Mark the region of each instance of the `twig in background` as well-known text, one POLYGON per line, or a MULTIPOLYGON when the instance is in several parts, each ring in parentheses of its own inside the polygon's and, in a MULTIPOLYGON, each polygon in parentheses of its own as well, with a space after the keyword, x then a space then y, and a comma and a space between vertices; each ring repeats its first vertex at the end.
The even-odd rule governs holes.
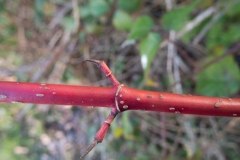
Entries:
POLYGON ((182 90, 181 79, 179 71, 179 57, 178 57, 176 52, 176 48, 174 49, 175 53, 174 51, 174 56, 173 60, 174 62, 173 66, 174 82, 177 82, 175 86, 176 93, 175 91, 175 93, 182 94, 182 90))
POLYGON ((231 3, 226 7, 224 7, 224 9, 215 15, 213 17, 210 22, 206 25, 204 27, 196 37, 194 38, 193 43, 195 45, 197 45, 202 39, 208 31, 214 24, 215 23, 228 11, 235 5, 238 3, 239 3, 239 1, 235 1, 231 3))
POLYGON ((74 28, 75 26, 73 33, 79 32, 78 31, 78 30, 81 24, 80 23, 80 19, 79 10, 78 1, 76 0, 72 0, 73 13, 74 23, 75 23, 74 28))
POLYGON ((178 93, 181 94, 182 92, 182 88, 181 83, 177 83, 181 81, 181 79, 179 71, 179 57, 177 55, 177 51, 174 43, 171 42, 175 42, 176 38, 176 31, 171 30, 169 34, 168 52, 167 67, 167 71, 169 76, 170 82, 170 84, 173 83, 177 82, 174 88, 175 88, 174 93, 178 93))
POLYGON ((196 67, 195 74, 200 72, 202 71, 213 64, 214 64, 221 60, 227 56, 235 54, 240 50, 240 43, 238 43, 235 45, 223 54, 210 61, 201 67, 197 68, 196 67))
POLYGON ((64 16, 65 15, 71 10, 72 6, 72 2, 69 2, 65 3, 63 7, 60 11, 55 14, 57 15, 54 15, 54 17, 49 24, 49 28, 50 30, 56 27, 60 22, 64 16))
POLYGON ((201 13, 195 18, 191 21, 187 23, 185 27, 179 32, 177 34, 177 38, 180 38, 181 37, 193 29, 197 26, 203 21, 207 18, 211 16, 216 10, 216 8, 214 7, 210 7, 201 13))
POLYGON ((173 8, 173 1, 175 0, 165 0, 165 3, 167 11, 171 11, 173 8))
MULTIPOLYGON (((187 23, 183 29, 177 33, 176 38, 177 39, 181 38, 183 36, 187 33, 189 32, 197 26, 203 21, 207 18, 211 16, 215 11, 216 9, 213 7, 211 7, 209 8, 203 12, 199 14, 196 18, 191 21, 187 23)), ((160 45, 160 49, 165 48, 168 44, 168 40, 164 40, 160 45)))

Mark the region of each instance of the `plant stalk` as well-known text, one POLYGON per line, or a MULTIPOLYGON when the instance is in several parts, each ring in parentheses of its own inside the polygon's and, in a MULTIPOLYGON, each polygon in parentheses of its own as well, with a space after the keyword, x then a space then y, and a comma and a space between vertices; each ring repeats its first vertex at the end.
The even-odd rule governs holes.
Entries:
POLYGON ((160 112, 164 112, 182 114, 189 114, 213 116, 221 116, 236 117, 240 116, 240 98, 228 98, 210 97, 202 96, 184 95, 161 92, 157 92, 134 89, 122 85, 116 97, 117 87, 102 87, 80 86, 61 85, 51 84, 30 83, 14 82, 0 82, 0 102, 23 103, 45 104, 66 105, 95 106, 113 108, 117 105, 117 109, 121 112, 129 110, 138 110, 160 112))
POLYGON ((95 139, 94 141, 83 154, 80 158, 82 158, 88 154, 98 143, 101 143, 113 120, 114 120, 118 113, 129 110, 139 110, 159 112, 164 112, 180 114, 191 114, 200 115, 217 116, 240 117, 240 98, 235 98, 233 99, 229 98, 207 97, 203 96, 181 95, 162 92, 157 92, 135 89, 127 87, 119 83, 111 71, 103 61, 89 59, 91 60, 85 60, 96 64, 111 82, 113 86, 111 87, 74 86, 66 85, 49 84, 33 83, 11 82, 0 81, 0 102, 23 103, 45 104, 66 105, 93 106, 112 108, 111 112, 95 135, 95 139))
POLYGON ((0 102, 21 103, 47 104, 66 105, 92 106, 98 106, 112 108, 114 107, 114 100, 116 89, 115 87, 101 87, 81 86, 61 85, 51 84, 33 83, 11 82, 6 82, 0 81, 0 102))

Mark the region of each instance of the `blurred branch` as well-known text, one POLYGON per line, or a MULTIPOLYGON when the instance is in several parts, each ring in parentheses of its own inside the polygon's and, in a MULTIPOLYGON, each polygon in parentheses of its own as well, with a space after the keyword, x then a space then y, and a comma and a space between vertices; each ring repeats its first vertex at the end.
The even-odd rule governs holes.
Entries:
MULTIPOLYGON (((197 26, 203 21, 207 18, 211 16, 216 10, 216 8, 214 7, 210 7, 201 13, 191 21, 187 23, 183 29, 177 33, 177 39, 181 38, 183 36, 197 26)), ((168 40, 165 40, 161 43, 160 48, 161 49, 167 46, 168 42, 168 40)))
POLYGON ((194 38, 193 43, 195 45, 197 45, 202 39, 211 27, 228 11, 234 6, 238 3, 240 2, 238 1, 234 1, 231 3, 230 1, 230 4, 225 7, 224 8, 224 9, 215 15, 213 17, 210 22, 206 25, 204 27, 196 37, 194 38))
POLYGON ((233 45, 235 46, 231 48, 223 54, 217 57, 204 65, 202 67, 196 68, 195 73, 195 74, 200 72, 202 71, 211 65, 215 63, 216 63, 221 60, 227 56, 234 54, 240 50, 240 43, 235 44, 237 45, 233 45))
POLYGON ((202 12, 195 18, 193 18, 195 19, 191 21, 186 24, 185 28, 184 28, 179 32, 177 33, 177 37, 179 38, 181 37, 193 29, 197 26, 203 21, 212 15, 216 10, 216 8, 214 7, 209 7, 209 8, 202 12))
POLYGON ((57 24, 59 24, 62 19, 67 12, 70 11, 71 7, 72 7, 72 3, 71 2, 67 2, 69 3, 64 4, 64 6, 60 11, 55 14, 53 18, 49 24, 49 28, 50 30, 57 26, 57 24))
POLYGON ((173 5, 173 1, 175 0, 165 0, 165 3, 167 11, 171 11, 172 10, 174 6, 173 5))
POLYGON ((80 27, 81 23, 80 25, 80 19, 79 10, 78 1, 76 0, 72 0, 73 14, 75 26, 73 33, 77 32, 79 27, 80 27))

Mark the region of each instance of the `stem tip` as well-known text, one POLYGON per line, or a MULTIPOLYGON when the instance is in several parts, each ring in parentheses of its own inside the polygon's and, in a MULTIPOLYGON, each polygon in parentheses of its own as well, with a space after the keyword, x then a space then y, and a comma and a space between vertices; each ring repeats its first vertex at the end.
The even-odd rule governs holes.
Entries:
POLYGON ((93 142, 87 149, 80 158, 81 159, 85 157, 98 143, 97 139, 96 141, 95 139, 93 142))

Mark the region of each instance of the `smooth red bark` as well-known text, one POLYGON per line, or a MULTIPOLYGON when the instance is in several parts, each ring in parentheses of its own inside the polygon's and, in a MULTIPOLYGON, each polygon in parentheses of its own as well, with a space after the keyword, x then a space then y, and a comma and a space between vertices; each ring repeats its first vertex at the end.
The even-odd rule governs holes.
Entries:
POLYGON ((98 87, 76 86, 64 85, 48 84, 32 83, 10 82, 0 82, 0 102, 24 103, 45 104, 54 104, 69 105, 92 106, 98 106, 111 108, 115 106, 114 104, 114 100, 116 89, 115 87, 98 87))
POLYGON ((188 95, 174 94, 161 92, 157 92, 141 90, 131 88, 123 86, 119 92, 117 97, 118 105, 120 111, 131 110, 142 110, 160 112, 165 112, 181 114, 189 114, 202 115, 215 116, 219 116, 240 117, 240 98, 224 98, 214 97, 198 96, 188 95))
POLYGON ((75 105, 86 106, 98 106, 102 107, 115 108, 116 104, 119 111, 134 110, 142 110, 160 112, 164 112, 184 114, 209 115, 210 116, 223 116, 236 117, 240 116, 240 99, 232 98, 234 99, 229 98, 207 97, 203 96, 183 95, 160 92, 141 90, 130 88, 122 85, 118 90, 117 87, 101 87, 79 86, 48 84, 32 83, 10 82, 0 82, 0 102, 10 102, 15 103, 19 102, 24 103, 47 104, 75 105), (117 90, 118 92, 116 97, 117 90))

